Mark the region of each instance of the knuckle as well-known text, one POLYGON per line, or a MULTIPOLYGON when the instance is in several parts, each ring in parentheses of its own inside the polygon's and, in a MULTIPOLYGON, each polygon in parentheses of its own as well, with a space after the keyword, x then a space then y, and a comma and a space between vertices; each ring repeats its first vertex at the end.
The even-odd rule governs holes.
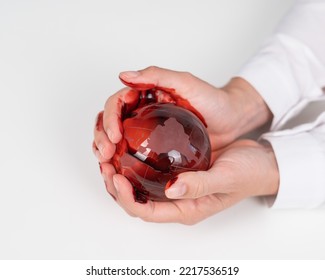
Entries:
POLYGON ((193 187, 192 192, 192 197, 194 198, 198 198, 204 195, 207 187, 205 181, 204 176, 199 172, 197 172, 196 176, 198 176, 198 178, 196 183, 193 187))
POLYGON ((144 70, 147 70, 149 72, 154 72, 152 73, 156 72, 158 72, 156 71, 160 68, 154 65, 152 65, 148 67, 144 70))
POLYGON ((198 221, 195 219, 192 218, 194 217, 185 217, 181 222, 181 224, 188 226, 192 226, 196 224, 197 224, 198 221))
POLYGON ((143 217, 138 217, 145 222, 153 222, 155 221, 151 218, 153 217, 147 216, 141 216, 143 217))
POLYGON ((183 221, 182 224, 188 226, 193 226, 195 223, 192 221, 183 221))
POLYGON ((181 214, 179 217, 179 218, 178 222, 184 225, 190 226, 194 225, 199 222, 199 218, 197 214, 197 211, 198 209, 196 200, 189 200, 187 204, 187 207, 186 212, 181 212, 181 214))
POLYGON ((188 81, 193 79, 194 77, 195 76, 191 73, 186 71, 182 71, 184 72, 181 72, 182 77, 183 75, 184 80, 187 80, 188 81))

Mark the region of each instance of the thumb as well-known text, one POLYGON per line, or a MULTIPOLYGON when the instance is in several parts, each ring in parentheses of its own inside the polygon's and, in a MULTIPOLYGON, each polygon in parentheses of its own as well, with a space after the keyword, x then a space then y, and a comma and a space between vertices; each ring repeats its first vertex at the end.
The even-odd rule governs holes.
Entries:
POLYGON ((219 189, 218 184, 215 179, 209 171, 197 171, 195 172, 187 172, 180 174, 175 178, 169 181, 166 186, 165 195, 169 198, 173 199, 188 198, 192 199, 201 197, 218 192, 219 189))
POLYGON ((188 73, 175 71, 161 68, 155 66, 151 66, 145 69, 137 71, 131 71, 121 72, 119 76, 121 80, 125 85, 135 89, 142 90, 150 89, 155 87, 159 87, 167 89, 174 89, 181 90, 187 84, 189 77, 194 77, 188 73))

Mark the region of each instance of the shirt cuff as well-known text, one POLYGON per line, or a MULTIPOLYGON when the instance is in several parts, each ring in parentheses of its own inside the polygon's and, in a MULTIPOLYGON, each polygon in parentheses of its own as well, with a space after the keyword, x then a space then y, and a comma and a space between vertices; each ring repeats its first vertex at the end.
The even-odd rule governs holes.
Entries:
POLYGON ((305 132, 293 135, 273 135, 269 133, 262 136, 262 139, 269 141, 273 148, 277 161, 280 177, 280 182, 278 194, 274 199, 267 198, 269 205, 273 208, 314 208, 325 202, 325 157, 324 152, 318 141, 309 133, 305 132))

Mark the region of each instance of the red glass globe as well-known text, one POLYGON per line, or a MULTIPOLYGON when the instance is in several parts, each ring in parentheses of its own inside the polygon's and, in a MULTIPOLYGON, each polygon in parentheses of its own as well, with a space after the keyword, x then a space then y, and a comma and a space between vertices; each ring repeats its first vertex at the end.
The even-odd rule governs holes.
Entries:
POLYGON ((171 103, 154 103, 142 107, 135 110, 127 117, 123 121, 123 139, 117 146, 117 152, 113 159, 113 163, 118 173, 122 174, 130 181, 134 188, 134 193, 136 201, 144 203, 149 199, 156 201, 167 201, 168 199, 165 195, 165 189, 167 182, 177 177, 177 175, 183 172, 190 171, 207 170, 209 168, 211 152, 211 147, 207 131, 200 119, 194 114, 188 110, 171 103))

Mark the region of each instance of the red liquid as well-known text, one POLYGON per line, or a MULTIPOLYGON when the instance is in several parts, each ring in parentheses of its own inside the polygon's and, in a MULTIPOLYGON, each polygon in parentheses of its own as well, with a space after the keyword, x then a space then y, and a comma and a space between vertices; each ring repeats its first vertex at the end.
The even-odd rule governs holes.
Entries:
POLYGON ((210 141, 205 127, 198 117, 190 111, 178 106, 173 103, 157 103, 160 90, 152 89, 153 90, 140 91, 137 104, 127 104, 123 109, 122 114, 123 138, 121 142, 117 144, 117 149, 112 161, 115 167, 117 172, 123 174, 130 181, 134 188, 135 201, 145 203, 148 199, 158 201, 167 201, 168 199, 165 195, 165 187, 169 181, 168 187, 177 179, 177 175, 183 172, 189 171, 206 170, 209 168, 211 151, 210 141))
MULTIPOLYGON (((147 99, 148 93, 153 96, 156 102, 165 103, 174 103, 181 107, 186 108, 197 116, 203 123, 207 127, 205 120, 201 114, 185 99, 176 94, 175 89, 155 86, 154 84, 143 84, 145 83, 136 84, 128 82, 122 79, 120 79, 125 85, 133 89, 129 94, 135 94, 136 92, 140 92, 140 97, 147 99)), ((148 103, 148 100, 145 101, 148 103)))
POLYGON ((103 111, 99 113, 97 117, 96 124, 95 126, 97 131, 99 131, 103 130, 103 114, 104 112, 103 111))

